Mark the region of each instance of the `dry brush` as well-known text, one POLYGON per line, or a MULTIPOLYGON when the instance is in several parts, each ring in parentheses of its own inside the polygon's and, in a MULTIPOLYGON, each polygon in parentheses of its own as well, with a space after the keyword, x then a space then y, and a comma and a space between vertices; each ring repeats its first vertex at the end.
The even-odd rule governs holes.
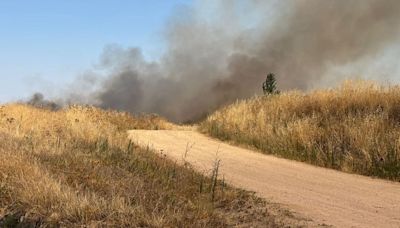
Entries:
POLYGON ((310 163, 319 166, 332 168, 344 171, 396 180, 400 180, 400 86, 384 87, 367 81, 349 81, 335 89, 319 90, 306 93, 295 91, 287 92, 280 95, 260 96, 237 102, 218 111, 211 115, 201 124, 200 129, 215 137, 225 140, 230 140, 240 144, 249 145, 267 153, 310 163))
POLYGON ((196 172, 188 167, 182 167, 152 151, 140 148, 128 141, 126 130, 138 128, 153 129, 167 129, 173 125, 156 116, 143 116, 135 117, 125 113, 106 111, 91 107, 74 106, 56 111, 46 110, 18 104, 13 104, 0 107, 0 227, 13 227, 17 225, 24 227, 55 227, 59 226, 72 227, 188 227, 218 227, 249 222, 258 216, 265 224, 274 226, 275 222, 264 209, 265 202, 246 192, 227 187, 222 191, 219 186, 215 192, 199 191, 200 183, 205 190, 215 185, 215 181, 196 172), (259 209, 236 216, 238 210, 248 206, 259 209))

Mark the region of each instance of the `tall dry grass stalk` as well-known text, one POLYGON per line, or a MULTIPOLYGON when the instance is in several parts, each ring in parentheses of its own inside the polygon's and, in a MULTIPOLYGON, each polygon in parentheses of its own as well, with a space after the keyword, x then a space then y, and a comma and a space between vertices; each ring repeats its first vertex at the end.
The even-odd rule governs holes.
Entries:
MULTIPOLYGON (((197 227, 226 226, 232 223, 238 223, 239 218, 227 220, 240 205, 256 205, 255 196, 230 188, 215 192, 214 203, 210 199, 211 192, 199 192, 199 184, 206 186, 215 185, 215 181, 201 175, 186 167, 179 167, 173 162, 152 152, 139 148, 128 141, 126 130, 135 128, 158 129, 169 128, 173 125, 156 116, 133 117, 128 114, 102 110, 91 107, 74 106, 67 109, 54 112, 23 105, 14 104, 0 107, 0 227, 13 227, 17 225, 50 227, 57 226, 74 227, 78 226, 91 227, 197 227)), ((253 218, 254 214, 248 213, 240 218, 253 218)), ((273 224, 268 216, 264 224, 273 224)), ((258 211, 258 215, 265 214, 265 211, 258 211)))
POLYGON ((306 162, 316 165, 366 175, 370 175, 395 180, 400 180, 400 87, 396 86, 388 87, 383 87, 372 82, 360 81, 348 81, 338 88, 327 90, 321 90, 305 93, 294 91, 272 96, 262 96, 237 102, 214 113, 201 123, 200 129, 218 138, 252 146, 266 153, 275 154, 282 157, 306 162))

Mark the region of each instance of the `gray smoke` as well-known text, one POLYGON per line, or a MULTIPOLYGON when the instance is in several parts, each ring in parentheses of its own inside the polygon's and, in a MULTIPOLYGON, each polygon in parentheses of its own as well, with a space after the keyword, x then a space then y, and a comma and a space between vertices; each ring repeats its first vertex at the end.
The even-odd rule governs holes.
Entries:
POLYGON ((31 98, 27 101, 25 103, 34 107, 39 108, 46 109, 54 111, 58 110, 62 107, 61 103, 57 103, 56 101, 52 101, 45 99, 43 94, 39 93, 34 93, 31 98))
POLYGON ((107 46, 101 59, 101 65, 109 72, 96 91, 90 94, 91 102, 102 107, 126 110, 134 113, 145 112, 157 113, 175 121, 188 121, 197 119, 221 106, 241 98, 247 98, 261 91, 261 84, 267 73, 274 72, 278 78, 279 90, 298 89, 306 90, 319 85, 329 76, 330 69, 368 58, 372 58, 399 40, 400 22, 400 0, 296 0, 274 1, 255 0, 251 1, 230 0, 210 1, 197 2, 194 7, 180 8, 170 20, 165 31, 166 51, 159 60, 153 62, 145 60, 139 48, 125 49, 115 46, 107 46))

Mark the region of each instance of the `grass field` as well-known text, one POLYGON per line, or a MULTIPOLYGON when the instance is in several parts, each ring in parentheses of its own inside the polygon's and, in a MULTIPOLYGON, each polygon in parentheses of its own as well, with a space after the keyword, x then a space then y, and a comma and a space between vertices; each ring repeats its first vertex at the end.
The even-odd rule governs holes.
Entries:
POLYGON ((345 83, 336 89, 326 90, 319 90, 307 93, 293 91, 275 95, 255 97, 247 100, 239 101, 217 111, 200 124, 201 131, 218 138, 257 148, 263 152, 287 158, 306 162, 316 165, 354 173, 379 177, 399 181, 400 177, 400 87, 383 87, 370 82, 358 81, 345 83))
POLYGON ((264 226, 279 226, 272 216, 265 209, 265 202, 257 198, 253 194, 229 187, 220 180, 197 173, 188 166, 179 166, 166 158, 144 148, 139 148, 128 141, 126 129, 167 129, 174 126, 157 116, 142 116, 134 117, 128 114, 111 111, 105 111, 91 107, 83 107, 75 106, 57 111, 46 110, 19 104, 0 106, 0 227, 33 227, 37 226, 50 227, 56 226, 75 227, 79 226, 102 227, 106 226, 119 227, 220 227, 236 225, 257 224, 264 226))

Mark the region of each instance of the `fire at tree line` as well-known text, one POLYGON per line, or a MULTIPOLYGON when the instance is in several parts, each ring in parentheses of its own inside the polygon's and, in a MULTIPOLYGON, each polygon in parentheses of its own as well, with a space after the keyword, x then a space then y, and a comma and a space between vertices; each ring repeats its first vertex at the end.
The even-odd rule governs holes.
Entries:
MULTIPOLYGON (((35 93, 31 98, 30 100, 26 102, 28 104, 35 107, 48 109, 53 110, 58 110, 60 109, 62 105, 58 104, 58 103, 44 98, 43 94, 39 93, 35 93)), ((280 94, 280 92, 277 88, 277 84, 275 74, 273 73, 269 73, 266 78, 266 79, 262 84, 263 94, 266 95, 275 95, 280 94)))

